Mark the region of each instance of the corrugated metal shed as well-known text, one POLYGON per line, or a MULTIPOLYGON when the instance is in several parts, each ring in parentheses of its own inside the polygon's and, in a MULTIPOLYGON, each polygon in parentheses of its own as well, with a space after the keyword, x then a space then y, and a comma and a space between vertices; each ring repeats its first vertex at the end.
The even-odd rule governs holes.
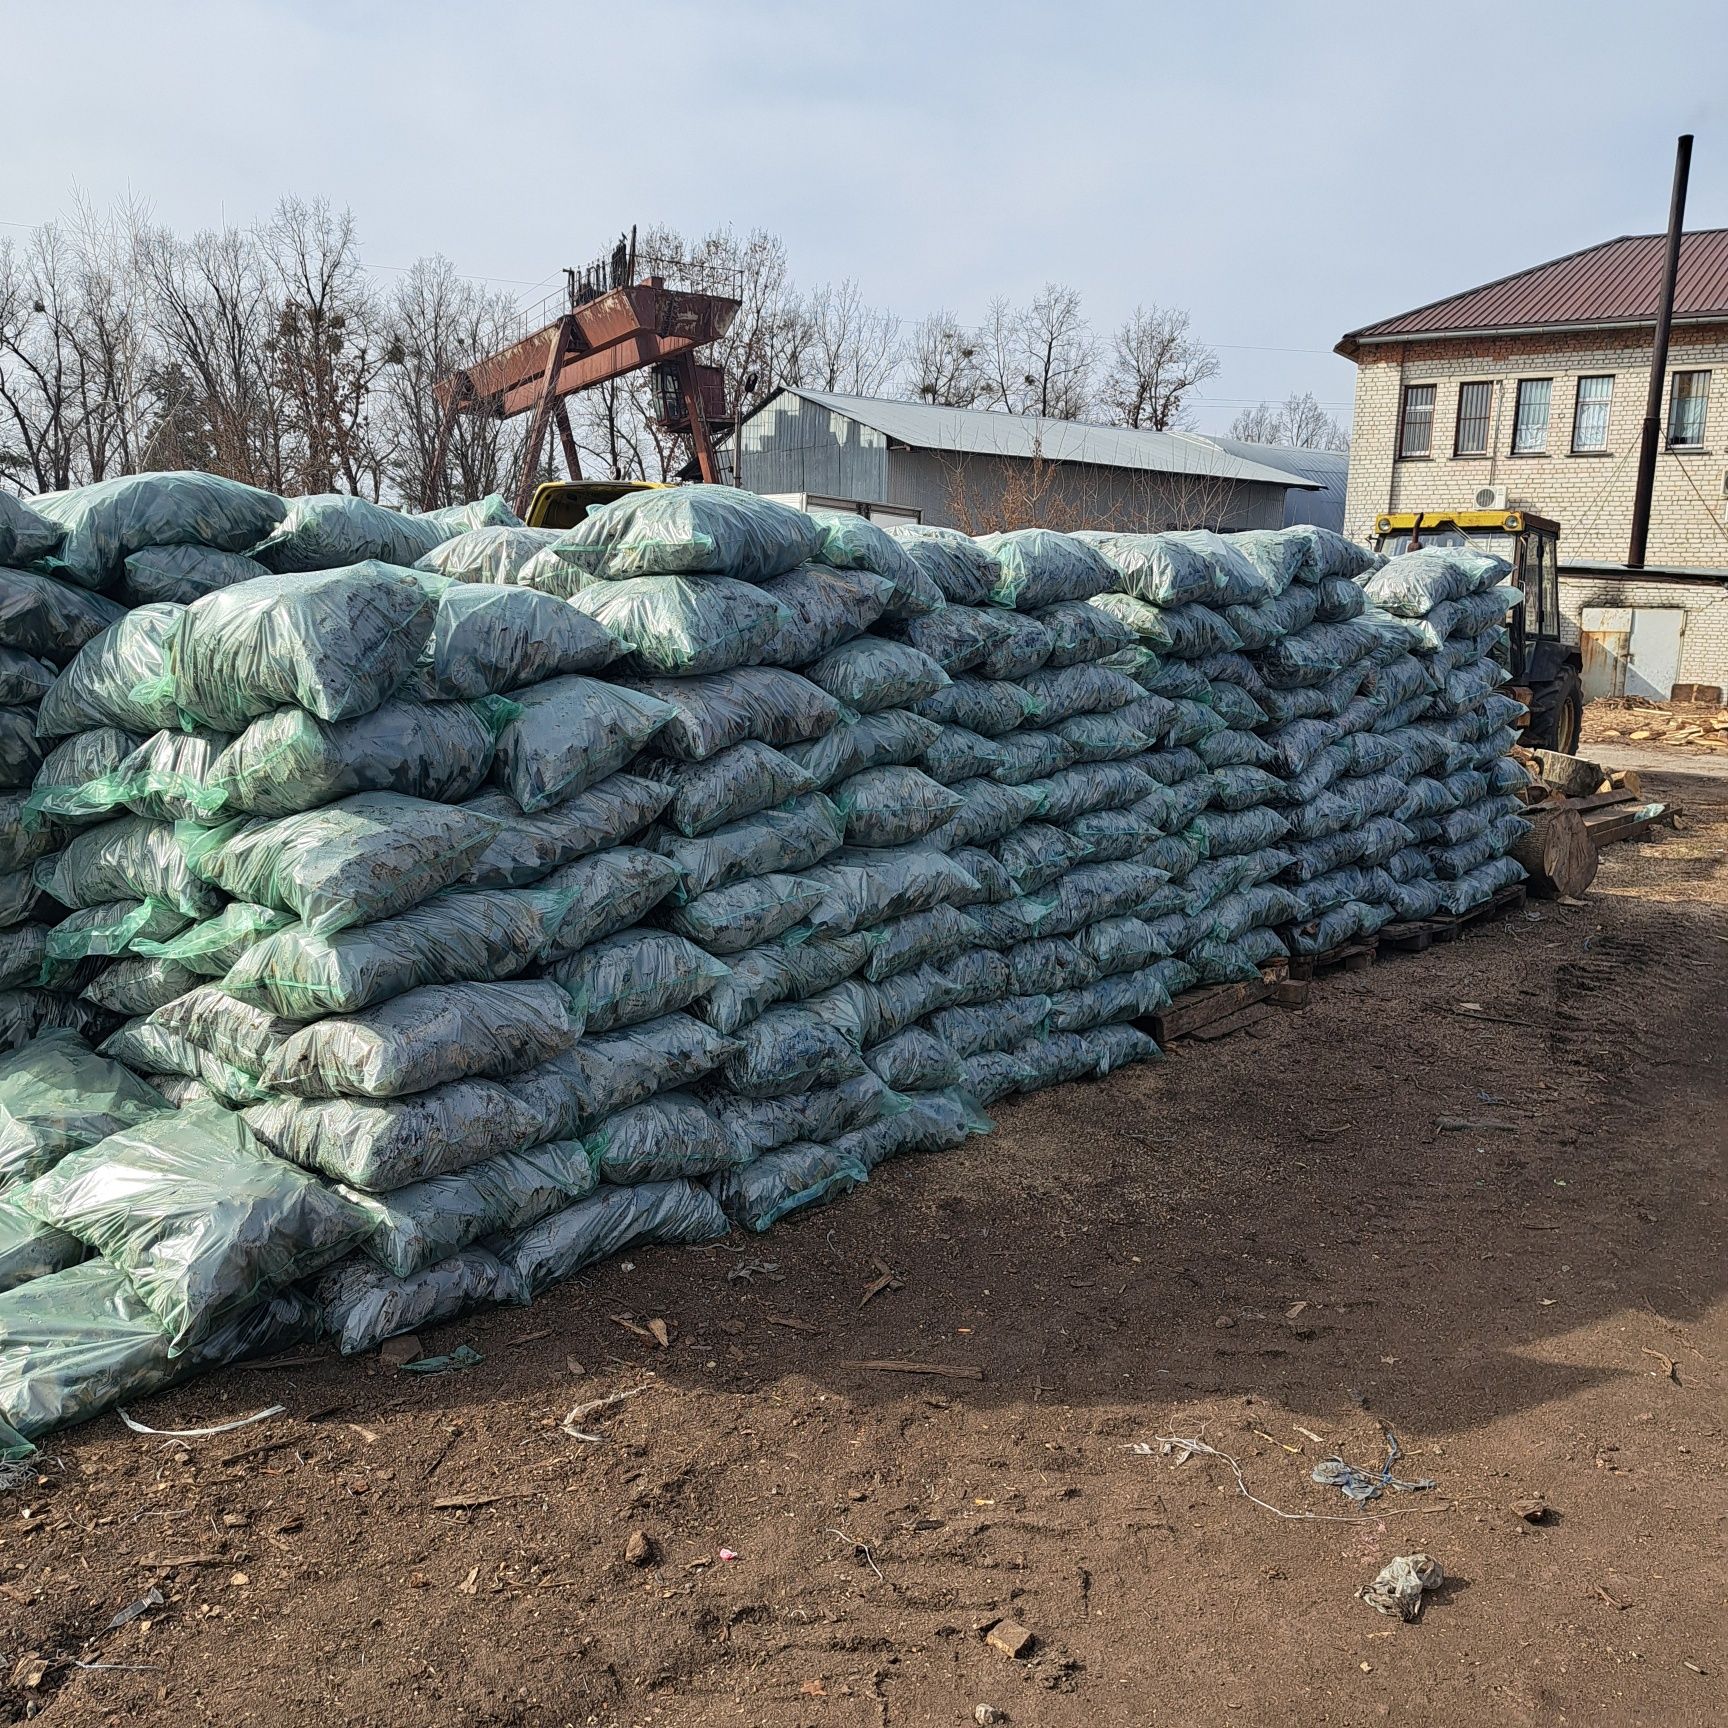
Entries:
POLYGON ((1312 482, 1320 490, 1301 490, 1293 482, 1285 498, 1284 526, 1310 524, 1342 533, 1349 457, 1344 453, 1273 445, 1213 436, 1209 441, 1231 455, 1280 470, 1297 480, 1312 482))
MULTIPOLYGON (((1621 236, 1348 333, 1337 345, 1338 352, 1352 358, 1362 344, 1459 335, 1654 323, 1659 295, 1666 235, 1621 236)), ((1728 319, 1728 229, 1710 229, 1682 235, 1674 315, 1677 323, 1728 319)))
POLYGON ((1234 454, 1199 434, 1142 430, 837 394, 785 387, 754 411, 745 424, 776 409, 784 397, 794 397, 884 435, 891 443, 913 449, 965 455, 1014 457, 1289 487, 1309 487, 1321 484, 1292 474, 1289 470, 1234 454))

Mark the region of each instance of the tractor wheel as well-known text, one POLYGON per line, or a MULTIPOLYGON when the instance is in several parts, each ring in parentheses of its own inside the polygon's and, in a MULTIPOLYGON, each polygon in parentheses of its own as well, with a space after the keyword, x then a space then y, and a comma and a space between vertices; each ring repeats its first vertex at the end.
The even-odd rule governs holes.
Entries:
POLYGON ((1565 665, 1553 682, 1533 693, 1531 705, 1531 722, 1526 741, 1532 746, 1556 750, 1565 754, 1575 754, 1581 737, 1583 700, 1578 669, 1565 665))

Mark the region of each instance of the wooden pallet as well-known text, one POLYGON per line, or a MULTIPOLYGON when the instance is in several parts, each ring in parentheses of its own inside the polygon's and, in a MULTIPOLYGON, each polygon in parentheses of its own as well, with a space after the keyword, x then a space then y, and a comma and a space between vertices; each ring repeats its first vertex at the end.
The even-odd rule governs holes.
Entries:
POLYGON ((1444 915, 1429 919, 1391 923, 1382 927, 1377 936, 1378 947, 1410 952, 1423 952, 1434 943, 1452 940, 1476 924, 1487 922, 1510 911, 1522 908, 1527 897, 1524 884, 1516 884, 1499 891, 1483 904, 1461 915, 1444 915))
POLYGON ((1324 952, 1315 954, 1292 954, 1288 962, 1290 980, 1309 980, 1322 973, 1340 969, 1351 972, 1364 970, 1373 964, 1376 954, 1378 938, 1372 936, 1346 942, 1324 952))
POLYGON ((1228 1035, 1269 1016, 1274 1010, 1273 996, 1287 981, 1287 962, 1277 961, 1265 968, 1256 980, 1200 987, 1178 994, 1166 1009, 1143 1018, 1137 1023, 1162 1046, 1183 1039, 1209 1040, 1228 1035))

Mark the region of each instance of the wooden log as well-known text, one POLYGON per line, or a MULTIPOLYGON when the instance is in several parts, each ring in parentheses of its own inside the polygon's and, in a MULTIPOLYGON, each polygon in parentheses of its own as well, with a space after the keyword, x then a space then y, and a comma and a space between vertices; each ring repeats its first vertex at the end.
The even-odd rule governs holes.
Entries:
POLYGON ((1601 765, 1584 758, 1546 749, 1539 749, 1532 752, 1536 759, 1539 776, 1544 783, 1568 797, 1584 797, 1595 793, 1602 785, 1605 775, 1601 765))
POLYGON ((1530 890, 1544 897, 1581 898, 1594 879, 1598 865, 1597 849, 1582 814, 1575 808, 1565 804, 1526 811, 1526 819, 1532 823, 1531 831, 1512 848, 1512 856, 1527 870, 1530 890))

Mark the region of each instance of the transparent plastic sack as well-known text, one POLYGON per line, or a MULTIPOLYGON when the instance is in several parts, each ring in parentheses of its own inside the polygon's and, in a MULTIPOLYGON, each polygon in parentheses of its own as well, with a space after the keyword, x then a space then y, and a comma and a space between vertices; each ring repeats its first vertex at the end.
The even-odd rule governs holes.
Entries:
POLYGON ((969 779, 991 776, 1009 760, 1009 747, 996 738, 988 738, 959 726, 939 725, 926 721, 935 734, 916 759, 921 770, 939 783, 950 786, 969 779))
POLYGON ((983 944, 986 934, 966 913, 951 905, 941 905, 922 912, 910 913, 876 927, 870 933, 873 941, 862 973, 875 984, 915 967, 942 960, 964 948, 983 944))
POLYGON ((267 1088, 301 1097, 398 1098, 461 1079, 503 1077, 531 1068, 568 1048, 582 1030, 580 1012, 564 989, 550 980, 497 983, 463 983, 425 986, 351 1016, 336 1016, 305 1025, 286 1040, 261 1070, 267 1088))
POLYGON ((816 937, 792 946, 771 945, 746 951, 733 959, 729 975, 715 982, 695 1010, 721 1033, 734 1034, 778 1002, 802 999, 829 988, 858 972, 870 955, 873 937, 861 934, 816 937))
POLYGON ((573 596, 568 604, 594 619, 625 647, 622 669, 638 676, 693 675, 722 672, 768 660, 796 629, 795 615, 760 586, 720 576, 654 575, 593 584, 573 596))
POLYGON ((117 1062, 97 1054, 75 1030, 47 1030, 28 1044, 0 1056, 0 1192, 46 1172, 62 1157, 163 1112, 169 1107, 161 1095, 117 1062))
POLYGON ((846 844, 855 847, 897 847, 915 842, 952 816, 963 804, 962 796, 909 765, 867 769, 836 785, 829 794, 844 823, 846 844))
POLYGON ((146 736, 163 728, 177 728, 180 718, 166 674, 170 643, 187 608, 165 603, 140 607, 128 613, 89 640, 67 664, 37 709, 36 732, 42 738, 58 738, 99 727, 112 727, 146 736))
POLYGON ((804 1005, 774 1005, 738 1033, 739 1049, 721 1065, 729 1086, 744 1096, 771 1097, 819 1086, 832 1086, 852 1078, 864 1070, 857 1046, 804 1005))
POLYGON ((599 1033, 639 1023, 687 1007, 728 975, 730 969, 685 938, 670 931, 638 927, 614 933, 550 965, 547 975, 558 982, 585 1008, 587 1029, 599 1033))
POLYGON ((884 627, 880 633, 900 639, 926 655, 951 676, 960 672, 976 669, 984 659, 1013 635, 1013 615, 995 607, 948 605, 931 614, 884 627))
POLYGON ((821 1205, 852 1191, 868 1179, 867 1169, 855 1156, 806 1140, 798 1140, 763 1155, 744 1168, 732 1170, 711 1179, 708 1187, 728 1218, 748 1231, 763 1232, 793 1212, 821 1205))
POLYGON ((174 1357, 209 1338, 225 1319, 338 1258, 365 1234, 365 1217, 335 1190, 259 1147, 240 1116, 216 1104, 196 1104, 117 1131, 95 1145, 66 1155, 48 1172, 13 1192, 18 1207, 42 1222, 75 1235, 120 1270, 169 1336, 168 1353, 174 1357))
POLYGON ((689 1180, 675 1180, 601 1187, 595 1194, 509 1237, 492 1237, 490 1246, 526 1289, 535 1293, 630 1245, 657 1242, 693 1244, 716 1240, 729 1232, 727 1217, 708 1190, 689 1180))
POLYGON ((819 738, 786 745, 782 753, 811 776, 820 790, 827 790, 840 781, 866 769, 914 762, 933 746, 944 730, 935 723, 904 709, 887 709, 842 721, 819 738))
POLYGON ((130 607, 165 601, 186 606, 210 592, 267 574, 264 567, 247 557, 195 544, 144 547, 124 558, 124 573, 118 585, 119 595, 130 607))
POLYGON ((573 952, 639 921, 675 891, 680 877, 674 863, 645 848, 618 847, 584 857, 551 873, 537 887, 548 922, 543 951, 549 959, 573 952))
POLYGON ((821 565, 805 565, 763 583, 760 591, 785 610, 786 621, 758 656, 766 664, 800 667, 867 630, 880 619, 894 598, 896 584, 890 579, 863 569, 826 568, 821 565))
POLYGON ((319 1317, 316 1303, 298 1291, 284 1290, 219 1322, 206 1339, 177 1356, 170 1355, 168 1334, 122 1272, 98 1258, 16 1287, 0 1301, 0 1457, 27 1457, 48 1433, 92 1418, 117 1405, 152 1394, 206 1368, 251 1357, 279 1353, 316 1336, 319 1317))
POLYGON ((202 983, 202 976, 175 962, 140 957, 117 960, 107 965, 79 991, 82 998, 113 1014, 130 1017, 149 1014, 202 983))
POLYGON ((993 1125, 965 1092, 953 1088, 908 1096, 906 1109, 839 1137, 829 1148, 830 1152, 857 1159, 866 1170, 872 1170, 887 1158, 911 1153, 943 1151, 959 1146, 970 1136, 989 1132, 993 1125))
POLYGON ((30 510, 64 531, 51 557, 51 567, 85 588, 98 589, 120 574, 126 557, 149 546, 201 545, 224 551, 243 551, 280 521, 286 507, 282 498, 230 479, 197 471, 165 471, 128 475, 30 499, 30 510))
POLYGON ((430 637, 437 607, 413 572, 382 563, 361 563, 343 568, 263 577, 212 593, 184 609, 169 650, 172 701, 188 722, 236 732, 250 720, 284 705, 298 706, 324 720, 350 719, 375 709, 403 682, 430 637))
POLYGON ((812 793, 777 809, 719 827, 705 836, 690 838, 663 833, 651 841, 652 847, 670 861, 679 873, 678 897, 684 901, 747 877, 775 872, 796 871, 818 862, 843 843, 844 822, 827 796, 812 793))
POLYGON ((987 742, 1000 760, 988 776, 1002 784, 1016 786, 1044 778, 1073 764, 1077 753, 1056 731, 1022 729, 987 742))
POLYGON ((673 1089, 603 1119, 584 1141, 603 1182, 621 1184, 705 1177, 747 1162, 749 1151, 738 1146, 707 1107, 691 1094, 673 1089))
POLYGON ((888 611, 892 617, 911 618, 940 610, 946 601, 944 591, 899 538, 861 516, 846 512, 818 519, 821 537, 817 558, 821 564, 842 570, 872 572, 891 583, 888 611))
MULTIPOLYGON (((603 624, 576 606, 528 588, 497 587, 421 574, 420 583, 438 602, 431 636, 402 691, 434 700, 470 700, 535 684, 552 677, 597 671, 615 661, 622 645, 603 624)), ((485 532, 520 533, 535 531, 500 529, 485 532)))
POLYGON ((996 604, 1032 612, 1064 601, 1084 601, 1116 586, 1116 573, 1097 548, 1080 538, 1043 529, 1031 528, 979 537, 979 543, 995 557, 1000 571, 990 593, 996 604))
POLYGON ((915 712, 946 727, 959 727, 991 739, 1038 718, 1040 710, 1036 700, 1016 682, 982 679, 963 674, 913 705, 915 712))
POLYGON ((171 906, 191 918, 212 916, 223 905, 223 895, 194 872, 171 824, 129 815, 74 835, 60 852, 34 866, 37 885, 68 909, 88 909, 120 900, 151 900, 171 906))
POLYGON ((633 686, 669 706, 673 711, 663 728, 654 733, 653 746, 656 752, 681 761, 700 761, 750 738, 780 749, 823 736, 848 716, 850 711, 799 673, 780 667, 743 667, 733 671, 700 677, 648 679, 633 686))
POLYGON ((297 708, 284 708, 252 722, 212 763, 201 787, 187 789, 205 820, 244 815, 271 817, 298 813, 362 792, 391 791, 436 802, 455 803, 472 796, 484 782, 493 762, 499 734, 514 716, 514 705, 490 696, 474 702, 388 701, 367 715, 343 722, 324 722, 297 708))
POLYGON ((640 835, 664 810, 672 798, 673 786, 639 775, 618 772, 549 810, 526 816, 507 792, 487 792, 465 802, 463 809, 501 824, 498 833, 458 882, 463 887, 517 887, 535 883, 559 867, 606 848, 625 844, 640 835))
POLYGON ((666 823, 688 838, 704 835, 727 823, 747 817, 819 789, 813 776, 790 758, 764 744, 748 740, 695 763, 673 763, 663 758, 648 771, 671 787, 671 797, 663 812, 666 823))
POLYGON ((411 566, 434 548, 461 530, 429 516, 397 511, 353 494, 324 493, 290 499, 267 534, 243 550, 268 570, 283 573, 321 572, 375 560, 395 566, 411 566))
POLYGON ((278 1156, 356 1188, 387 1191, 557 1137, 540 1108, 518 1096, 518 1081, 462 1080, 403 1098, 385 1099, 272 1097, 251 1106, 243 1114, 254 1135, 278 1156))
POLYGON ((0 1200, 0 1294, 35 1279, 48 1276, 82 1262, 89 1252, 85 1244, 68 1233, 42 1224, 7 1201, 0 1200))
POLYGON ((905 1108, 905 1103, 872 1073, 867 1072, 841 1084, 770 1099, 743 1098, 722 1089, 709 1099, 710 1108, 748 1161, 802 1139, 826 1141, 888 1113, 905 1108))
POLYGON ((951 789, 962 800, 951 816, 927 835, 929 845, 943 851, 992 842, 1047 812, 1046 780, 1023 786, 1007 786, 990 779, 980 778, 960 782, 951 789))
POLYGON ((960 1060, 982 1052, 1006 1049, 1045 1031, 1052 1008, 1052 994, 1044 992, 1000 996, 997 1000, 976 1004, 957 1004, 937 1011, 929 1017, 929 1031, 960 1060))
POLYGON ((437 544, 419 557, 414 567, 461 582, 476 584, 513 584, 522 568, 562 537, 562 530, 530 527, 482 526, 469 529, 437 544))
POLYGON ((432 1267, 487 1235, 520 1229, 591 1194, 598 1184, 594 1157, 586 1141, 575 1139, 548 1142, 485 1159, 462 1169, 411 1183, 382 1194, 349 1189, 347 1195, 372 1224, 361 1246, 366 1255, 394 1276, 405 1278, 432 1267))
POLYGON ((803 877, 774 872, 705 893, 682 904, 663 908, 661 915, 669 927, 715 956, 726 957, 772 942, 811 918, 824 901, 823 889, 803 877))
POLYGON ((841 704, 861 714, 883 709, 916 707, 923 699, 948 687, 949 677, 935 661, 908 643, 867 635, 838 646, 802 668, 803 675, 841 704))
POLYGON ((1038 619, 1029 614, 999 611, 1001 625, 992 642, 976 664, 979 675, 988 679, 1020 679, 1044 666, 1053 648, 1053 640, 1049 632, 1038 619))
POLYGON ((360 1256, 351 1256, 322 1272, 311 1286, 310 1297, 317 1305, 321 1332, 335 1343, 342 1356, 374 1350, 388 1338, 447 1321, 486 1303, 522 1303, 528 1299, 515 1274, 493 1255, 480 1248, 468 1248, 410 1275, 400 1278, 360 1256))
POLYGON ((611 580, 671 573, 705 573, 761 583, 816 558, 822 539, 821 526, 802 512, 756 494, 725 486, 690 485, 632 492, 590 510, 584 520, 566 532, 553 549, 557 557, 587 578, 611 580))
POLYGON ((536 814, 580 794, 619 770, 675 717, 669 705, 639 690, 575 674, 545 681, 512 697, 519 710, 499 734, 492 776, 526 814, 536 814))
POLYGON ((1390 559, 1362 583, 1369 600, 1388 611, 1407 617, 1421 617, 1442 603, 1478 593, 1504 580, 1512 568, 1505 560, 1492 555, 1462 548, 1425 547, 1390 559))
POLYGON ((63 526, 37 513, 22 499, 9 492, 0 493, 0 565, 28 565, 46 557, 60 544, 64 534, 63 526))
POLYGON ((373 792, 346 798, 317 811, 270 820, 253 819, 207 830, 176 829, 195 873, 238 899, 296 912, 310 934, 325 935, 402 912, 463 876, 498 831, 497 822, 463 810, 393 793, 373 792))
POLYGON ((977 881, 940 850, 916 844, 903 847, 841 851, 803 874, 801 880, 821 890, 824 903, 808 918, 812 929, 824 935, 843 934, 938 905, 962 903, 977 892, 977 881))
POLYGON ((113 1016, 91 1004, 44 989, 0 990, 0 1051, 10 1050, 47 1031, 57 1029, 76 1030, 88 1038, 100 1038, 113 1025, 113 1016))
POLYGON ((1071 822, 1091 811, 1106 808, 1127 808, 1152 793, 1156 783, 1138 766, 1139 759, 1082 764, 1058 772, 1022 790, 1038 791, 1043 797, 1042 818, 1058 825, 1071 822))
POLYGON ((902 524, 889 531, 891 538, 900 545, 950 605, 981 606, 988 601, 1001 573, 995 555, 985 545, 958 530, 922 524, 902 524))
POLYGON ((676 1013, 614 1033, 585 1036, 559 1057, 511 1080, 511 1089, 544 1125, 541 1139, 568 1139, 587 1132, 600 1120, 671 1087, 689 1086, 703 1079, 738 1049, 738 1042, 685 1013, 676 1013))

